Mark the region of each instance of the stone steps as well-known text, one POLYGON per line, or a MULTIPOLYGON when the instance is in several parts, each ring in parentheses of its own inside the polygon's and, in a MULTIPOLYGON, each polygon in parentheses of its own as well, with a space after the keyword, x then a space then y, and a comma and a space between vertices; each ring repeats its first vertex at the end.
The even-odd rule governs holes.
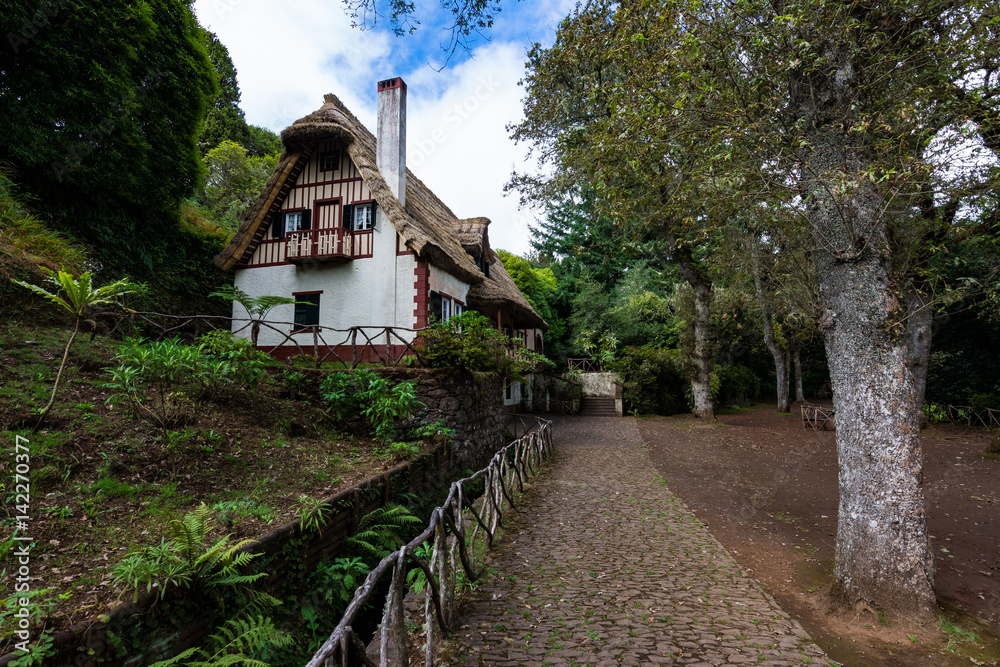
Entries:
POLYGON ((615 404, 615 398, 611 397, 583 397, 579 414, 583 416, 618 416, 615 404))

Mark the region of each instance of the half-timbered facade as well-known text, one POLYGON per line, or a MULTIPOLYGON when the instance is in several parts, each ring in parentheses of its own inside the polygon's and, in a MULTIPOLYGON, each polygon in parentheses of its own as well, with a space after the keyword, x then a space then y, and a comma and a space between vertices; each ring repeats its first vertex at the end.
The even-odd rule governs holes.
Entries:
MULTIPOLYGON (((405 167, 405 83, 398 77, 378 83, 378 137, 372 135, 334 95, 326 95, 324 106, 282 131, 283 152, 274 172, 230 244, 215 260, 220 269, 235 271, 234 284, 253 297, 268 295, 295 297, 296 304, 274 308, 267 319, 285 323, 288 331, 263 328, 257 346, 270 351, 290 335, 304 347, 312 346, 315 327, 343 330, 361 326, 418 330, 434 319, 446 319, 472 307, 497 322, 497 327, 525 340, 527 347, 540 352, 545 324, 516 287, 488 243, 488 218, 460 219, 405 167)), ((287 342, 274 353, 290 353, 296 346, 287 342)), ((242 307, 234 304, 234 317, 243 316, 242 307)))

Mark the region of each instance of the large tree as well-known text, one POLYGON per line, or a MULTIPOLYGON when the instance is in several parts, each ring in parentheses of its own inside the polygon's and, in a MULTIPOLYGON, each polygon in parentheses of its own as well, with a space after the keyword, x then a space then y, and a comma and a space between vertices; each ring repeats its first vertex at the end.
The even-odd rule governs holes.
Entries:
POLYGON ((211 211, 216 223, 233 233, 240 227, 242 217, 262 191, 277 162, 277 156, 272 154, 261 157, 252 157, 243 146, 224 139, 220 144, 206 154, 204 161, 207 168, 204 192, 205 203, 211 211))
POLYGON ((660 229, 664 247, 677 259, 733 220, 734 203, 784 200, 810 234, 819 288, 820 320, 835 396, 841 496, 836 557, 837 591, 848 604, 865 603, 890 613, 927 620, 934 612, 933 567, 924 514, 919 426, 920 404, 907 338, 907 322, 917 320, 919 305, 908 308, 906 293, 921 288, 913 259, 942 219, 917 216, 912 209, 928 186, 935 202, 991 186, 987 176, 970 165, 961 179, 926 154, 929 146, 960 146, 967 120, 972 119, 988 147, 997 116, 997 9, 986 2, 953 3, 943 0, 871 3, 825 0, 802 3, 753 0, 715 3, 653 0, 620 4, 591 3, 563 22, 555 46, 530 60, 527 119, 536 108, 549 106, 544 116, 560 130, 549 134, 561 160, 569 151, 588 156, 586 176, 623 212, 660 229), (563 60, 567 66, 563 80, 553 77, 547 90, 530 84, 539 62, 563 60), (581 87, 600 74, 600 93, 560 100, 555 84, 581 87), (582 71, 579 63, 599 64, 582 71))
POLYGON ((237 72, 226 47, 213 32, 202 30, 201 34, 216 77, 218 91, 208 108, 202 126, 199 139, 199 147, 205 155, 224 141, 230 141, 247 149, 250 142, 250 131, 240 104, 241 95, 237 79, 237 72))
MULTIPOLYGON (((914 246, 927 241, 919 219, 904 212, 936 169, 919 149, 926 144, 926 117, 947 114, 953 129, 966 120, 955 108, 945 110, 929 91, 946 84, 958 85, 982 66, 992 69, 997 63, 996 40, 989 58, 979 60, 992 29, 987 4, 928 1, 915 3, 814 2, 807 6, 777 4, 777 16, 768 8, 756 15, 780 28, 768 32, 777 43, 787 45, 776 55, 774 47, 744 41, 759 72, 770 61, 770 73, 784 75, 783 97, 772 106, 787 121, 774 145, 796 164, 799 186, 813 238, 822 309, 821 326, 826 346, 837 413, 838 455, 841 469, 836 571, 837 591, 849 602, 867 602, 883 610, 928 619, 936 610, 933 588, 934 563, 926 527, 919 428, 922 394, 914 373, 906 319, 919 323, 924 304, 905 296, 921 289, 907 262, 914 246)), ((949 138, 935 127, 934 140, 948 142, 949 138)))
POLYGON ((527 198, 543 203, 581 184, 590 192, 599 215, 616 223, 618 238, 652 261, 675 265, 692 290, 694 307, 692 320, 693 342, 688 369, 696 417, 714 419, 711 377, 715 356, 710 334, 713 279, 709 260, 717 231, 734 211, 733 182, 716 171, 714 159, 701 151, 700 127, 692 125, 687 132, 663 134, 657 126, 658 120, 633 104, 634 81, 663 56, 656 42, 644 38, 641 30, 627 39, 616 24, 617 6, 612 3, 596 3, 563 22, 552 48, 534 47, 529 54, 524 120, 512 129, 515 140, 531 143, 542 163, 553 167, 552 172, 539 176, 518 173, 511 183, 527 198))
POLYGON ((4 40, 0 64, 0 160, 14 168, 13 178, 34 196, 34 208, 99 251, 100 260, 114 272, 151 270, 164 240, 176 231, 180 201, 195 192, 203 172, 196 141, 198 128, 216 85, 191 7, 183 0, 153 0, 137 3, 102 1, 41 3, 25 0, 0 0, 4 40))

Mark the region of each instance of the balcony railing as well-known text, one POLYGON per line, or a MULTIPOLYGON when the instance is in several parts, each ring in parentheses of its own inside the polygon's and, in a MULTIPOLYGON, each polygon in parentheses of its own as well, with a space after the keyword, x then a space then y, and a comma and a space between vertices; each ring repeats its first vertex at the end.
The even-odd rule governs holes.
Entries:
POLYGON ((344 261, 352 259, 352 235, 341 227, 319 229, 290 232, 287 237, 286 259, 290 262, 299 262, 310 259, 321 261, 344 261))

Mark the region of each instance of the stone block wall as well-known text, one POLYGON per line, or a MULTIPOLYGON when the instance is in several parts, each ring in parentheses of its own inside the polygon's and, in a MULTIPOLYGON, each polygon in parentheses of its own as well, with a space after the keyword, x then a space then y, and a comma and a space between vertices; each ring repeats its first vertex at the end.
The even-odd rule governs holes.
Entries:
POLYGON ((424 422, 441 421, 456 432, 451 446, 455 470, 477 470, 485 466, 496 452, 506 444, 503 439, 504 413, 502 384, 498 381, 484 376, 461 371, 444 369, 399 369, 391 372, 393 379, 417 380, 417 398, 426 406, 417 413, 416 418, 424 422))

